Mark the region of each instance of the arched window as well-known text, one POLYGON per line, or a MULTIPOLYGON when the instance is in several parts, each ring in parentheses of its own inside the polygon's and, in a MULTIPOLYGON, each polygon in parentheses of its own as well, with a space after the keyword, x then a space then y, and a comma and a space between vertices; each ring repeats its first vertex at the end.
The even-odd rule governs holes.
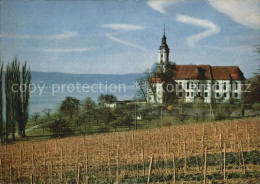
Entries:
POLYGON ((179 90, 182 90, 182 82, 179 82, 179 90))
POLYGON ((223 85, 223 90, 226 90, 226 82, 224 82, 223 85))
POLYGON ((235 84, 235 90, 239 89, 238 88, 238 83, 237 82, 233 83, 235 84))
POLYGON ((218 90, 219 90, 219 83, 217 81, 215 84, 215 89, 218 90))

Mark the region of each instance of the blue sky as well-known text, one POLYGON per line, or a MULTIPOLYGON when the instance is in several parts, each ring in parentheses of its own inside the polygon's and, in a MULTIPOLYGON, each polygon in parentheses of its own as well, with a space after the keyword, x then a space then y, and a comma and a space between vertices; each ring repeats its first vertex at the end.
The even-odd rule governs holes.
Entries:
POLYGON ((170 60, 179 64, 239 65, 246 77, 251 77, 253 72, 257 70, 258 65, 257 56, 254 52, 254 45, 259 44, 260 36, 259 13, 260 1, 209 0, 205 1, 174 1, 52 1, 1 1, 1 58, 5 63, 9 62, 16 56, 22 61, 27 60, 33 71, 80 73, 102 73, 113 74, 140 73, 151 67, 153 63, 157 62, 157 54, 163 31, 163 24, 166 24, 166 30, 167 42, 171 50, 170 60))

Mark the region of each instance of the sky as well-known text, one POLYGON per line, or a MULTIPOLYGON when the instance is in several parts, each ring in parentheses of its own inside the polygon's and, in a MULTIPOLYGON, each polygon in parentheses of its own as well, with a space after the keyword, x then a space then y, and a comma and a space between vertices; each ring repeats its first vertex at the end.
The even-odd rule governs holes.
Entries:
POLYGON ((204 64, 229 66, 234 65, 239 66, 246 77, 250 78, 257 69, 259 56, 254 52, 256 44, 260 44, 260 1, 250 0, 222 0, 154 1, 37 1, 23 1, 5 0, 1 2, 1 9, 0 46, 1 50, 0 57, 5 64, 13 60, 16 55, 21 62, 28 61, 32 71, 78 73, 101 74, 114 74, 141 73, 152 66, 157 60, 158 50, 163 32, 163 26, 165 23, 167 41, 170 51, 170 61, 180 64, 204 64))

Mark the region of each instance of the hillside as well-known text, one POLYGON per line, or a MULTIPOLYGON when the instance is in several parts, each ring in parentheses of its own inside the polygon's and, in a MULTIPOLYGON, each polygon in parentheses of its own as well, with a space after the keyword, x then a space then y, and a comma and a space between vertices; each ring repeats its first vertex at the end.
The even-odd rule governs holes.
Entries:
POLYGON ((45 182, 50 183, 112 183, 116 182, 123 183, 146 183, 149 177, 151 183, 158 182, 168 182, 176 180, 185 183, 201 183, 204 179, 204 173, 208 182, 223 183, 224 173, 228 183, 260 183, 260 144, 259 146, 260 139, 259 118, 248 118, 239 120, 216 122, 217 123, 195 124, 174 126, 145 130, 115 133, 99 134, 36 142, 21 143, 17 143, 10 145, 2 145, 1 150, 1 182, 8 183, 28 183, 32 181, 39 183, 45 182))

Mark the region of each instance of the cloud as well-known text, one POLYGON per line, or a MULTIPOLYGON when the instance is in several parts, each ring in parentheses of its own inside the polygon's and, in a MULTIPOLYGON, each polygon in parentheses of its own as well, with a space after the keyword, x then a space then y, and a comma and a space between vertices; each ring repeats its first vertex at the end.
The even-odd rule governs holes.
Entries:
POLYGON ((73 52, 84 52, 93 50, 95 49, 89 48, 64 48, 60 49, 33 49, 31 50, 45 52, 54 53, 58 53, 73 52))
POLYGON ((260 1, 258 0, 252 0, 248 1, 242 0, 208 0, 209 4, 214 8, 218 10, 218 11, 227 15, 233 20, 238 23, 251 28, 256 29, 260 29, 259 11, 260 1))
POLYGON ((218 51, 227 52, 232 53, 230 52, 237 53, 244 53, 248 54, 249 53, 253 53, 251 52, 255 49, 251 46, 253 45, 238 45, 238 46, 222 47, 210 46, 206 46, 207 49, 217 50, 218 51))
POLYGON ((142 50, 146 50, 145 48, 139 45, 123 40, 120 39, 114 36, 114 35, 118 35, 118 34, 127 32, 132 31, 143 30, 146 28, 143 26, 131 24, 103 24, 105 25, 101 25, 101 27, 107 28, 115 30, 119 30, 121 32, 117 32, 109 33, 105 34, 106 37, 111 40, 118 43, 132 47, 142 50))
POLYGON ((148 6, 149 6, 153 9, 161 13, 166 15, 168 14, 166 10, 166 8, 175 3, 176 2, 178 2, 178 0, 174 0, 170 1, 162 0, 158 1, 160 0, 153 1, 155 0, 152 0, 147 2, 148 6))
POLYGON ((68 39, 76 36, 77 34, 77 32, 67 31, 63 31, 63 32, 59 34, 49 35, 28 35, 12 34, 4 34, 0 35, 0 38, 8 38, 25 39, 45 39, 49 40, 64 39, 68 39))
POLYGON ((176 20, 180 22, 189 24, 204 28, 205 28, 209 29, 201 33, 193 35, 187 38, 188 42, 191 47, 194 47, 196 43, 197 42, 205 38, 214 34, 216 34, 220 32, 220 28, 218 26, 211 22, 207 20, 195 18, 184 15, 177 14, 176 19, 176 20))
POLYGON ((116 30, 122 30, 129 31, 142 30, 146 28, 144 26, 129 24, 103 24, 105 25, 101 25, 101 27, 108 28, 116 30))
POLYGON ((106 36, 107 38, 116 42, 119 43, 129 46, 142 50, 147 50, 145 48, 138 45, 137 44, 133 44, 133 43, 122 40, 115 37, 111 34, 106 34, 106 36))

